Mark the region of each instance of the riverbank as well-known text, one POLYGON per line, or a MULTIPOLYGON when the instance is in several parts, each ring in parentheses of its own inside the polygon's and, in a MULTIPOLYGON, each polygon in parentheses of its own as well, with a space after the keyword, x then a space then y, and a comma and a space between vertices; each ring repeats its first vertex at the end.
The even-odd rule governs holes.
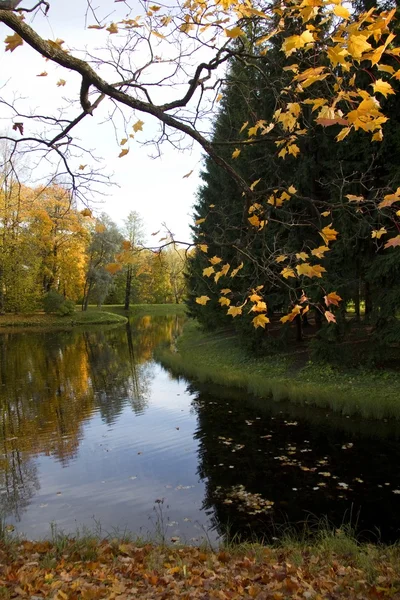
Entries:
POLYGON ((358 415, 370 419, 400 419, 400 374, 396 371, 365 369, 347 369, 307 362, 304 366, 298 367, 295 356, 285 353, 264 357, 253 356, 241 347, 237 337, 230 333, 218 332, 204 333, 195 322, 189 321, 185 324, 183 335, 178 338, 176 346, 159 348, 156 352, 156 358, 175 374, 192 377, 202 382, 208 382, 240 388, 257 397, 271 398, 275 401, 286 400, 299 404, 323 407, 345 415, 358 415))
POLYGON ((12 314, 0 315, 0 333, 5 330, 9 329, 26 328, 46 328, 50 329, 55 328, 59 329, 70 328, 78 326, 105 325, 122 324, 127 322, 127 318, 121 315, 105 311, 91 310, 86 312, 77 311, 71 315, 65 316, 51 315, 37 312, 30 314, 12 314))
POLYGON ((274 599, 299 598, 321 600, 325 598, 355 599, 398 598, 400 593, 400 550, 398 546, 391 547, 360 545, 338 531, 330 536, 311 545, 290 543, 272 547, 253 544, 226 547, 216 550, 184 546, 178 547, 111 539, 102 542, 90 537, 72 539, 58 534, 53 541, 8 543, 0 545, 0 598, 7 600, 14 598, 93 599, 112 598, 124 600, 170 598, 227 600, 232 599, 274 599))
MULTIPOLYGON (((146 315, 153 316, 175 315, 175 314, 184 316, 185 312, 185 304, 137 304, 131 306, 127 312, 122 305, 108 305, 104 306, 104 310, 117 314, 134 317, 146 315)), ((93 309, 90 306, 89 311, 93 309)))
POLYGON ((140 305, 132 305, 129 311, 125 311, 122 305, 114 305, 106 306, 100 309, 94 306, 89 306, 88 310, 84 312, 78 310, 71 315, 65 316, 52 315, 42 312, 38 312, 26 314, 12 314, 0 315, 0 332, 10 328, 47 328, 68 329, 77 326, 106 325, 114 325, 126 323, 129 317, 138 317, 146 315, 152 316, 177 315, 185 315, 185 304, 142 304, 140 305))

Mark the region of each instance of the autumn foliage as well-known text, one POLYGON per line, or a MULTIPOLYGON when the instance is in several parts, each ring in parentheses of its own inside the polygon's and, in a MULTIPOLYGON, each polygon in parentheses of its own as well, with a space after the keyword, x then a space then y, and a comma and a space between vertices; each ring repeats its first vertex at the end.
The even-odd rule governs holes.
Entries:
POLYGON ((374 565, 373 578, 367 568, 372 559, 367 548, 358 550, 361 556, 331 553, 317 547, 295 550, 257 546, 233 552, 224 549, 213 552, 196 548, 157 547, 150 544, 139 546, 132 543, 113 541, 97 542, 93 540, 80 541, 71 539, 65 541, 62 553, 50 542, 25 542, 17 544, 11 552, 1 549, 0 581, 3 589, 10 597, 51 597, 57 600, 98 600, 103 598, 133 600, 140 598, 152 600, 168 598, 224 600, 248 599, 271 600, 298 599, 302 598, 320 600, 325 598, 358 599, 394 598, 398 591, 398 567, 393 556, 383 549, 374 565))

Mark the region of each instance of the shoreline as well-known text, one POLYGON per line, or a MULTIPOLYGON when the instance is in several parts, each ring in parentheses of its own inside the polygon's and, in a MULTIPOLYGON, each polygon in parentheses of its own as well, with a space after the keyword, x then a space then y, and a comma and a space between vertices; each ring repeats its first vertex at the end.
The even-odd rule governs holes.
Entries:
POLYGON ((295 358, 288 353, 264 357, 253 356, 240 347, 237 336, 225 335, 221 332, 206 333, 193 321, 188 321, 184 326, 183 334, 178 338, 173 348, 162 347, 156 350, 156 358, 175 375, 187 376, 195 379, 202 383, 212 383, 241 389, 256 397, 277 401, 287 400, 295 404, 325 408, 346 416, 359 416, 365 419, 393 419, 400 420, 400 373, 394 371, 371 369, 346 369, 309 362, 301 368, 294 368, 295 358))
POLYGON ((18 330, 26 330, 30 331, 37 330, 62 329, 71 329, 77 327, 99 325, 122 325, 128 321, 127 317, 113 313, 104 311, 91 311, 83 312, 77 311, 71 315, 65 316, 51 315, 43 313, 19 314, 12 314, 0 315, 0 333, 15 332, 18 330))
POLYGON ((9 332, 42 330, 61 329, 69 330, 75 327, 105 325, 121 325, 128 322, 129 317, 176 315, 184 315, 185 308, 183 304, 152 305, 132 305, 128 311, 124 310, 123 306, 119 305, 107 305, 99 309, 93 306, 89 306, 88 310, 84 312, 78 310, 71 315, 63 316, 59 316, 55 314, 46 314, 43 312, 38 312, 19 314, 8 313, 0 316, 0 334, 9 332))

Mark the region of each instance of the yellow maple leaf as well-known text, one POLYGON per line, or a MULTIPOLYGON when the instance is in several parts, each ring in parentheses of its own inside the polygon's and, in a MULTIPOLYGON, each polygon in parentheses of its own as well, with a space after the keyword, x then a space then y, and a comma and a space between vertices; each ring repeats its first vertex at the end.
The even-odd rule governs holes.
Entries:
POLYGON ((233 270, 232 271, 230 275, 231 278, 235 277, 239 271, 243 268, 244 264, 243 261, 238 267, 233 270))
POLYGON ((244 36, 245 34, 245 32, 239 27, 234 27, 231 29, 225 29, 225 33, 228 38, 233 39, 238 38, 236 37, 244 36))
POLYGON ((288 189, 288 193, 294 195, 292 194, 296 194, 297 190, 292 184, 288 189))
POLYGON ((144 122, 140 120, 138 120, 133 126, 134 133, 135 132, 142 131, 143 129, 144 122))
POLYGON ((374 93, 378 92, 385 96, 386 99, 388 95, 389 94, 394 94, 395 92, 390 84, 381 79, 377 79, 373 84, 370 85, 373 87, 374 93))
POLYGON ((218 257, 215 255, 210 259, 210 263, 213 265, 216 265, 222 262, 222 258, 218 257))
POLYGON ((106 28, 107 31, 111 34, 115 34, 119 32, 117 25, 115 23, 111 23, 109 27, 106 28))
POLYGON ((281 272, 281 275, 286 279, 288 279, 290 277, 296 277, 296 275, 293 269, 289 267, 285 267, 281 272))
POLYGON ((299 252, 301 253, 296 253, 296 258, 300 260, 306 260, 308 258, 308 254, 305 252, 299 252))
POLYGON ((384 196, 384 200, 379 203, 378 208, 382 208, 389 207, 395 202, 400 201, 400 187, 398 187, 395 193, 391 194, 388 194, 384 196))
POLYGON ((269 323, 270 321, 268 317, 264 314, 260 314, 253 318, 252 323, 255 328, 261 327, 265 329, 265 325, 269 323))
POLYGON ((300 35, 295 35, 287 37, 284 41, 282 45, 282 50, 285 52, 286 56, 289 56, 298 49, 300 49, 309 44, 314 42, 314 37, 310 30, 306 30, 300 35))
POLYGON ((361 194, 361 196, 359 195, 347 194, 346 197, 350 202, 360 202, 365 200, 365 199, 361 194))
POLYGON ((260 227, 260 220, 257 215, 253 215, 252 217, 248 218, 249 223, 255 227, 260 227))
POLYGON ((252 302, 257 302, 263 299, 262 298, 259 294, 258 294, 254 292, 249 296, 249 300, 252 302))
POLYGON ((326 272, 326 269, 320 265, 311 265, 308 263, 304 263, 296 266, 296 270, 299 276, 302 275, 312 278, 313 277, 317 277, 321 278, 323 272, 326 272))
POLYGON ((236 148, 232 154, 232 159, 234 159, 238 158, 241 153, 241 150, 237 148, 236 148))
POLYGON ((350 36, 348 44, 348 52, 354 59, 358 60, 362 58, 363 53, 371 50, 372 48, 371 44, 366 40, 366 36, 369 36, 368 32, 359 32, 359 33, 351 35, 350 36))
POLYGON ((321 246, 310 251, 313 256, 315 256, 320 259, 324 257, 324 253, 330 250, 328 246, 321 246))
POLYGON ((320 233, 321 236, 326 244, 329 244, 329 242, 336 240, 338 233, 337 231, 331 228, 331 226, 325 226, 320 233))
POLYGON ((210 267, 204 268, 202 273, 203 275, 204 276, 209 277, 215 272, 213 267, 211 265, 210 267))
POLYGON ((215 274, 214 281, 217 283, 220 278, 221 277, 227 274, 230 268, 230 266, 229 264, 225 264, 220 271, 215 274))
POLYGON ((373 134, 372 139, 372 141, 376 141, 381 142, 383 139, 383 134, 382 130, 378 130, 377 132, 373 134))
POLYGON ((280 255, 275 259, 277 263, 279 263, 284 261, 288 258, 287 255, 280 255))
POLYGON ((221 293, 226 295, 227 294, 231 292, 231 289, 227 288, 225 288, 221 290, 221 293))
POLYGON ((230 299, 223 296, 224 297, 220 297, 218 301, 221 305, 222 306, 229 306, 231 302, 231 300, 230 299))
POLYGON ((343 6, 339 4, 334 7, 333 12, 335 15, 344 19, 347 20, 350 18, 350 11, 346 8, 343 6))
POLYGON ((57 87, 62 87, 66 85, 66 80, 62 79, 59 79, 57 83, 56 82, 57 87))
POLYGON ((196 303, 201 304, 199 305, 204 305, 211 299, 207 296, 204 295, 196 298, 196 303))
POLYGON ((387 231, 385 227, 383 227, 378 230, 373 230, 371 233, 371 238, 374 238, 379 239, 384 235, 388 232, 387 231))
POLYGON ((326 217, 330 216, 331 212, 330 214, 330 211, 325 211, 321 213, 321 216, 326 217))
POLYGON ((205 222, 206 218, 200 218, 196 220, 195 219, 195 224, 198 225, 203 224, 201 223, 205 222))
POLYGON ((324 296, 325 303, 327 307, 331 305, 339 306, 339 302, 343 300, 342 299, 336 292, 332 292, 324 296))
POLYGON ((253 191, 256 186, 261 180, 262 179, 258 179, 256 180, 250 185, 250 189, 253 191))
POLYGON ((129 153, 129 149, 126 148, 122 150, 118 156, 120 158, 124 157, 125 156, 129 153))
POLYGON ((341 141, 350 133, 351 129, 351 127, 344 127, 339 133, 336 137, 336 141, 340 142, 341 141))
POLYGON ((302 308, 300 305, 295 305, 295 306, 289 314, 282 317, 280 320, 281 323, 290 322, 294 320, 297 315, 301 314, 302 308))
POLYGON ((8 51, 13 52, 16 48, 24 44, 22 37, 20 36, 16 33, 13 33, 15 34, 6 37, 4 41, 6 45, 6 51, 8 51))
POLYGON ((299 147, 295 144, 290 144, 287 146, 288 152, 288 153, 294 156, 295 158, 300 152, 300 151, 299 147))
POLYGON ((242 307, 240 307, 232 306, 228 309, 227 314, 232 316, 234 318, 239 315, 242 314, 242 307))
POLYGON ((207 253, 208 251, 208 246, 205 244, 199 244, 198 247, 202 252, 207 253))
POLYGON ((259 301, 255 304, 254 304, 250 311, 251 312, 266 312, 267 308, 267 306, 265 302, 263 301, 259 301))

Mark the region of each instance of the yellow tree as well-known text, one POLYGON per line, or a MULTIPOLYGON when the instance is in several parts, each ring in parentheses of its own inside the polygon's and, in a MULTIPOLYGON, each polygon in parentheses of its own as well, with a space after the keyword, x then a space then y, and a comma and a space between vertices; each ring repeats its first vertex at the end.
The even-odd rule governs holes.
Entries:
POLYGON ((34 248, 34 241, 28 226, 29 216, 32 200, 32 191, 19 181, 9 159, 8 147, 2 146, 2 169, 0 173, 0 312, 18 312, 33 309, 39 295, 39 289, 37 285, 37 277, 39 266, 39 261, 34 248))
POLYGON ((56 184, 45 188, 33 190, 33 197, 30 208, 30 231, 34 234, 36 250, 40 259, 40 276, 43 292, 47 292, 53 289, 71 299, 76 300, 82 296, 85 276, 86 251, 89 240, 89 236, 86 224, 87 218, 74 208, 68 190, 56 184))

